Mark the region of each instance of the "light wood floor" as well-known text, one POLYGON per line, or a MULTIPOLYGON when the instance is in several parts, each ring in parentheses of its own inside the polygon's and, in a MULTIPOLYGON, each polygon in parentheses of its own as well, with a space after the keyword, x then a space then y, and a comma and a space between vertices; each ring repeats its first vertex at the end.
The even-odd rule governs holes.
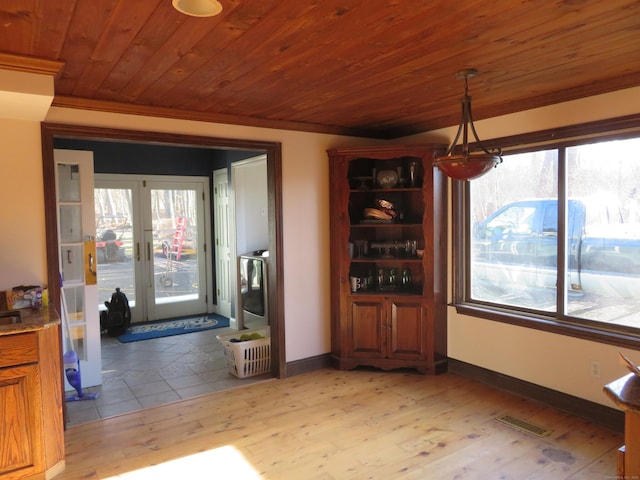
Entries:
POLYGON ((385 479, 562 479, 583 480, 616 478, 616 449, 623 443, 623 435, 535 402, 496 390, 453 374, 426 376, 411 372, 351 371, 320 370, 282 380, 269 380, 265 382, 71 427, 66 432, 66 470, 57 479, 205 479, 237 480, 252 479, 385 479), (541 438, 505 425, 495 418, 507 415, 553 430, 551 434, 541 438))

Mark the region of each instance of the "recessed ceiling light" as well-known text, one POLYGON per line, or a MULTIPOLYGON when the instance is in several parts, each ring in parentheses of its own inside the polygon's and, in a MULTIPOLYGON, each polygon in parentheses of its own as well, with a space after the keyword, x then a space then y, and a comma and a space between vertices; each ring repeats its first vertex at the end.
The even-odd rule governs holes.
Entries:
POLYGON ((172 0, 172 4, 175 9, 184 14, 197 17, 208 17, 218 15, 222 10, 222 5, 216 0, 172 0))

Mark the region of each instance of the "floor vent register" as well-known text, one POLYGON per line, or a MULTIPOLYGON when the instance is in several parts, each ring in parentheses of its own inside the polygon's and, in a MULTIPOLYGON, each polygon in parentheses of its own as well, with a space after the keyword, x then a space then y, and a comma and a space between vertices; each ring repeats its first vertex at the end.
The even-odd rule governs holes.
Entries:
POLYGON ((504 416, 496 418, 496 420, 502 423, 520 431, 526 433, 533 435, 537 437, 544 437, 548 435, 553 431, 541 426, 535 425, 525 421, 509 415, 504 415, 504 416))

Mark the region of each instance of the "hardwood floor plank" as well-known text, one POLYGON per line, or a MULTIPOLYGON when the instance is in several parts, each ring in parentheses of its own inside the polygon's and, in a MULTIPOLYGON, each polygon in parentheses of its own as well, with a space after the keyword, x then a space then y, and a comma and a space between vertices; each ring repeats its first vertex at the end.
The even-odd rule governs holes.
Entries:
POLYGON ((204 473, 188 470, 207 460, 215 473, 234 459, 244 459, 242 465, 233 467, 251 479, 305 479, 334 480, 393 479, 565 479, 605 478, 616 474, 616 450, 623 442, 623 435, 539 403, 504 392, 453 374, 426 376, 408 372, 385 372, 374 370, 339 371, 324 369, 281 380, 273 380, 71 427, 66 431, 67 467, 55 480, 90 479, 103 480, 121 478, 136 480, 159 477, 159 469, 181 468, 192 479, 213 478, 211 469, 204 473), (552 434, 542 438, 514 429, 495 420, 500 415, 508 415, 553 429, 552 434), (152 471, 141 470, 155 464, 152 471))
POLYGON ((615 465, 617 460, 615 451, 608 451, 598 459, 596 459, 584 468, 573 475, 567 477, 567 480, 601 479, 612 480, 618 478, 615 473, 611 473, 611 465, 615 465))

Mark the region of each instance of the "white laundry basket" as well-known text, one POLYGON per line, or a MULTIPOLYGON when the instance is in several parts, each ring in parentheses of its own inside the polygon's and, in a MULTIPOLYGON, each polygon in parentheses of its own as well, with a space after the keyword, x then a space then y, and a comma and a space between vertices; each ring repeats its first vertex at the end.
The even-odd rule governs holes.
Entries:
POLYGON ((224 351, 230 373, 239 378, 244 378, 259 375, 271 371, 271 348, 270 327, 266 326, 258 329, 244 330, 229 334, 221 334, 216 337, 225 347, 224 351), (230 341, 233 339, 240 339, 241 335, 257 333, 266 338, 237 342, 230 341))

